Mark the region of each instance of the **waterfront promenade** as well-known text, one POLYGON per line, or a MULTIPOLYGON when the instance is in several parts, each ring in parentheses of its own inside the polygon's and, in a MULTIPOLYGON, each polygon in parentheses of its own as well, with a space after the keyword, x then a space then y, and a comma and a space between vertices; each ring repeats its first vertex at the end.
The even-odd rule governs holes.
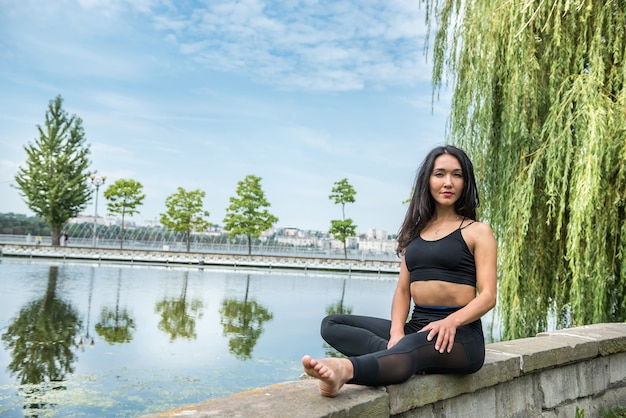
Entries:
POLYGON ((120 262, 141 265, 180 267, 209 268, 287 270, 300 270, 306 272, 334 272, 364 274, 397 274, 400 269, 400 260, 386 260, 296 256, 286 255, 213 253, 158 250, 95 248, 54 246, 27 244, 0 244, 0 257, 17 257, 25 259, 42 259, 71 260, 93 262, 120 262))

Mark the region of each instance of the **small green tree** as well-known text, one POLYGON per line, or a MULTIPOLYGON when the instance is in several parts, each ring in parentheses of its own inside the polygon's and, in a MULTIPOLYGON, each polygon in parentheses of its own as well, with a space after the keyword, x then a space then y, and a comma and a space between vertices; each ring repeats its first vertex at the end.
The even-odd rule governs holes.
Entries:
POLYGON ((329 199, 333 200, 335 204, 341 204, 342 208, 342 220, 331 220, 331 226, 329 233, 336 239, 343 243, 344 253, 344 257, 347 258, 347 248, 346 241, 348 237, 356 236, 356 229, 357 227, 350 218, 346 219, 345 216, 345 203, 354 203, 356 192, 352 185, 351 186, 346 178, 342 179, 342 180, 335 182, 329 199))
POLYGON ((45 126, 36 125, 40 136, 35 142, 24 146, 27 156, 25 165, 19 168, 15 178, 20 193, 28 207, 38 216, 44 219, 51 229, 52 246, 59 246, 61 229, 68 219, 75 217, 84 209, 91 196, 87 180, 89 174, 87 170, 90 163, 88 156, 90 152, 89 146, 85 144, 85 135, 81 119, 74 115, 70 116, 62 107, 63 99, 59 96, 50 101, 45 116, 45 126))
POLYGON ((270 228, 278 221, 277 217, 269 213, 267 209, 261 209, 270 207, 261 186, 261 177, 249 175, 239 182, 236 192, 238 197, 231 197, 229 206, 224 219, 225 224, 224 229, 229 232, 229 236, 246 235, 248 242, 248 254, 251 255, 252 237, 258 238, 262 232, 270 228))
POLYGON ((120 249, 123 248, 125 225, 124 220, 127 214, 131 216, 135 214, 139 213, 138 206, 142 205, 145 197, 142 184, 132 179, 119 179, 109 186, 104 193, 104 197, 108 200, 107 207, 109 215, 121 215, 120 249))
POLYGON ((185 236, 187 253, 190 251, 190 236, 192 231, 201 231, 206 229, 211 224, 204 218, 209 216, 209 212, 203 210, 203 200, 205 196, 205 192, 197 189, 191 191, 187 191, 183 188, 179 187, 177 192, 171 195, 166 198, 166 213, 161 214, 160 221, 165 227, 176 232, 182 232, 185 236))

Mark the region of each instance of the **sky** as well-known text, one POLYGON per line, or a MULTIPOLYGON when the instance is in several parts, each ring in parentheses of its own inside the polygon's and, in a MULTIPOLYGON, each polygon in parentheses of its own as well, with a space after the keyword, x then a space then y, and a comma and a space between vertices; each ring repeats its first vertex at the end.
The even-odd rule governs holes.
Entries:
MULTIPOLYGON (((179 188, 205 191, 204 207, 211 223, 222 225, 230 197, 236 196, 237 183, 249 175, 259 176, 272 213, 279 218, 276 226, 327 232, 331 219, 341 219, 341 207, 329 199, 334 183, 346 177, 356 191, 355 203, 345 205, 346 216, 355 222, 359 234, 373 228, 396 234, 405 215, 406 203, 420 163, 431 148, 444 144, 451 97, 445 88, 433 102, 430 59, 425 52, 424 8, 415 0, 59 0, 0 0, 0 213, 11 212, 32 215, 15 186, 15 174, 26 158, 24 146, 36 139, 50 101, 61 95, 66 112, 81 118, 90 151, 90 171, 107 177, 99 192, 98 215, 107 214, 103 192, 115 179, 133 179, 142 183, 147 198, 132 219, 139 224, 156 220, 165 209, 165 199, 179 188)), ((92 217, 95 211, 94 198, 81 213, 92 217)))

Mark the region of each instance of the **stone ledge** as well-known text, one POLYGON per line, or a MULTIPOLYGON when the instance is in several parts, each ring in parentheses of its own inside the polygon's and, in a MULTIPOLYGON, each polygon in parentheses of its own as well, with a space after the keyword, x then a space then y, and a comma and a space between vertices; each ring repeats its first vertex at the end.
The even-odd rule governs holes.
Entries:
POLYGON ((580 337, 564 335, 528 338, 490 344, 489 349, 495 351, 520 356, 520 371, 525 374, 544 369, 563 365, 582 360, 596 357, 599 353, 597 341, 592 341, 588 339, 580 337))
POLYGON ((389 405, 389 396, 383 388, 373 388, 347 384, 336 398, 327 398, 320 395, 318 389, 317 380, 309 379, 298 381, 281 383, 262 388, 234 394, 229 396, 178 408, 174 410, 162 413, 147 415, 143 418, 184 417, 202 418, 217 417, 234 417, 285 418, 300 417, 321 418, 325 417, 340 418, 378 418, 390 416, 389 405))
POLYGON ((477 372, 470 375, 418 375, 413 377, 406 382, 398 385, 391 385, 386 388, 390 398, 390 411, 392 415, 397 414, 444 399, 452 398, 461 394, 474 392, 483 388, 493 386, 502 382, 511 380, 520 375, 520 357, 487 350, 484 366, 477 372))
POLYGON ((479 395, 484 402, 474 407, 473 412, 481 411, 484 418, 500 416, 503 410, 522 416, 537 413, 544 407, 555 413, 561 408, 570 408, 577 399, 584 403, 588 399, 606 399, 603 403, 613 406, 626 403, 626 323, 592 325, 540 334, 536 337, 490 344, 486 348, 486 359, 482 369, 471 375, 418 375, 401 384, 380 388, 346 385, 336 398, 329 399, 319 395, 316 380, 310 379, 282 383, 178 408, 168 412, 148 415, 143 418, 172 417, 258 417, 363 418, 425 416, 449 416, 441 411, 470 407, 469 400, 479 395), (571 381, 584 380, 572 386, 571 381), (562 393, 567 386, 571 393, 562 393))
POLYGON ((568 335, 582 337, 598 343, 598 350, 600 355, 605 356, 611 354, 622 352, 626 352, 626 323, 604 323, 600 324, 588 325, 567 329, 549 332, 545 332, 537 334, 538 337, 549 336, 557 336, 568 335))

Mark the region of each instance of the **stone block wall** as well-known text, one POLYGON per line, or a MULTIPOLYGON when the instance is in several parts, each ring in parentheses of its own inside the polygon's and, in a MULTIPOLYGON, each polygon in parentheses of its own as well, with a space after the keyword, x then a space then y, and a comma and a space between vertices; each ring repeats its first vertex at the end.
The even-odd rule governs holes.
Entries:
POLYGON ((310 379, 282 383, 151 415, 145 418, 168 417, 257 417, 374 418, 381 417, 416 418, 471 417, 490 418, 518 417, 565 418, 575 417, 577 408, 585 410, 585 418, 601 417, 604 410, 618 406, 626 406, 626 323, 607 323, 579 327, 539 334, 535 337, 489 344, 484 367, 475 374, 463 376, 441 375, 418 375, 403 384, 374 388, 346 385, 335 399, 324 398, 318 394, 316 380, 310 379))

